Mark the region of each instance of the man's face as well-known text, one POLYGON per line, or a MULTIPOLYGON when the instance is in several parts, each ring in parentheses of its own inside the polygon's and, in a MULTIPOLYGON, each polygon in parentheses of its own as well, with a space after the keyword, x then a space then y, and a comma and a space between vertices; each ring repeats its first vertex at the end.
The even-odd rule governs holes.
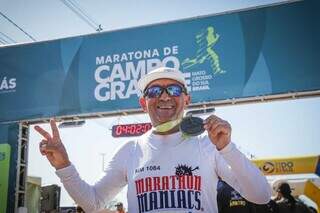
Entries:
MULTIPOLYGON (((182 92, 180 96, 176 97, 169 96, 165 90, 159 97, 150 98, 148 97, 144 97, 140 98, 140 104, 144 111, 148 113, 151 120, 153 126, 157 126, 163 123, 181 118, 182 118, 185 107, 189 104, 190 100, 190 96, 182 92)), ((150 83, 147 88, 154 86, 160 86, 164 88, 170 85, 177 84, 182 86, 181 83, 171 79, 159 79, 150 83)))

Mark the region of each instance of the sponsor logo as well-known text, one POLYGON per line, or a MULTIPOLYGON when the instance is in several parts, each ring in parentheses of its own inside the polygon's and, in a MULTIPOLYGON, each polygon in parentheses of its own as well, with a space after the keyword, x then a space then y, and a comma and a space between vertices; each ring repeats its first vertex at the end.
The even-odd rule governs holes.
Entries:
POLYGON ((274 172, 274 167, 275 167, 273 163, 271 162, 265 162, 263 166, 262 167, 262 171, 267 173, 271 173, 274 172))
POLYGON ((269 174, 274 173, 290 173, 294 171, 294 163, 291 161, 273 162, 268 162, 268 161, 264 163, 260 169, 261 170, 265 173, 269 174))

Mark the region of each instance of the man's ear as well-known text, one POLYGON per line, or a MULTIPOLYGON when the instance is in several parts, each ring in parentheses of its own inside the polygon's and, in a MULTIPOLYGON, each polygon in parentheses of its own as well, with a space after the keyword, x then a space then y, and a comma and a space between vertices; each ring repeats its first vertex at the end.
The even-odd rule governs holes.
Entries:
POLYGON ((191 96, 190 95, 185 95, 184 98, 185 109, 191 102, 191 96))
POLYGON ((143 97, 142 96, 139 100, 139 103, 142 108, 144 112, 147 112, 146 99, 143 97))

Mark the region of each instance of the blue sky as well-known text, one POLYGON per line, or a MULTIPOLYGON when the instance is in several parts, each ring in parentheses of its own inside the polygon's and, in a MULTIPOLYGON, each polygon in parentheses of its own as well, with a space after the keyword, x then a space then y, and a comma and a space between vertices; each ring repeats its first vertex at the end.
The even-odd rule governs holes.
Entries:
MULTIPOLYGON (((233 130, 232 139, 245 154, 250 153, 259 158, 300 156, 305 155, 320 155, 319 137, 320 98, 301 99, 221 107, 216 109, 216 114, 231 123, 233 130)), ((97 23, 102 25, 104 30, 111 30, 169 21, 239 9, 272 3, 280 2, 275 0, 244 1, 206 0, 193 1, 189 0, 182 1, 174 0, 151 1, 145 0, 135 1, 113 0, 105 1, 101 0, 93 1, 87 1, 79 0, 78 3, 97 23)), ((61 135, 68 151, 72 162, 76 165, 82 178, 93 184, 102 173, 102 160, 101 153, 106 153, 106 161, 110 158, 114 150, 129 139, 115 139, 111 137, 110 127, 114 124, 148 121, 146 115, 129 116, 95 120, 88 120, 83 127, 61 129, 61 135)), ((38 0, 25 1, 11 0, 1 0, 1 6, 0 11, 6 15, 38 41, 55 39, 91 33, 95 33, 94 29, 80 19, 60 1, 38 0)), ((40 137, 31 129, 30 135, 29 158, 29 174, 35 176, 41 176, 43 185, 59 183, 50 164, 38 153, 38 144, 40 137)), ((0 16, 0 32, 4 33, 18 43, 31 42, 29 38, 5 19, 0 16)), ((73 205, 72 201, 63 189, 61 205, 73 205)), ((123 192, 119 199, 126 199, 123 192)))

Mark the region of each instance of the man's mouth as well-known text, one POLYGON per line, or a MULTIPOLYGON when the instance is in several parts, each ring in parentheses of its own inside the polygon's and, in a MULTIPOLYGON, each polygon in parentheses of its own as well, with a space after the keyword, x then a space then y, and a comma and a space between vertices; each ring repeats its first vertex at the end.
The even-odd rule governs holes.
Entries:
POLYGON ((173 106, 157 106, 158 109, 165 110, 173 109, 175 107, 173 106))
POLYGON ((176 110, 176 106, 173 104, 158 104, 155 111, 159 121, 164 122, 170 121, 170 120, 175 118, 176 110))

